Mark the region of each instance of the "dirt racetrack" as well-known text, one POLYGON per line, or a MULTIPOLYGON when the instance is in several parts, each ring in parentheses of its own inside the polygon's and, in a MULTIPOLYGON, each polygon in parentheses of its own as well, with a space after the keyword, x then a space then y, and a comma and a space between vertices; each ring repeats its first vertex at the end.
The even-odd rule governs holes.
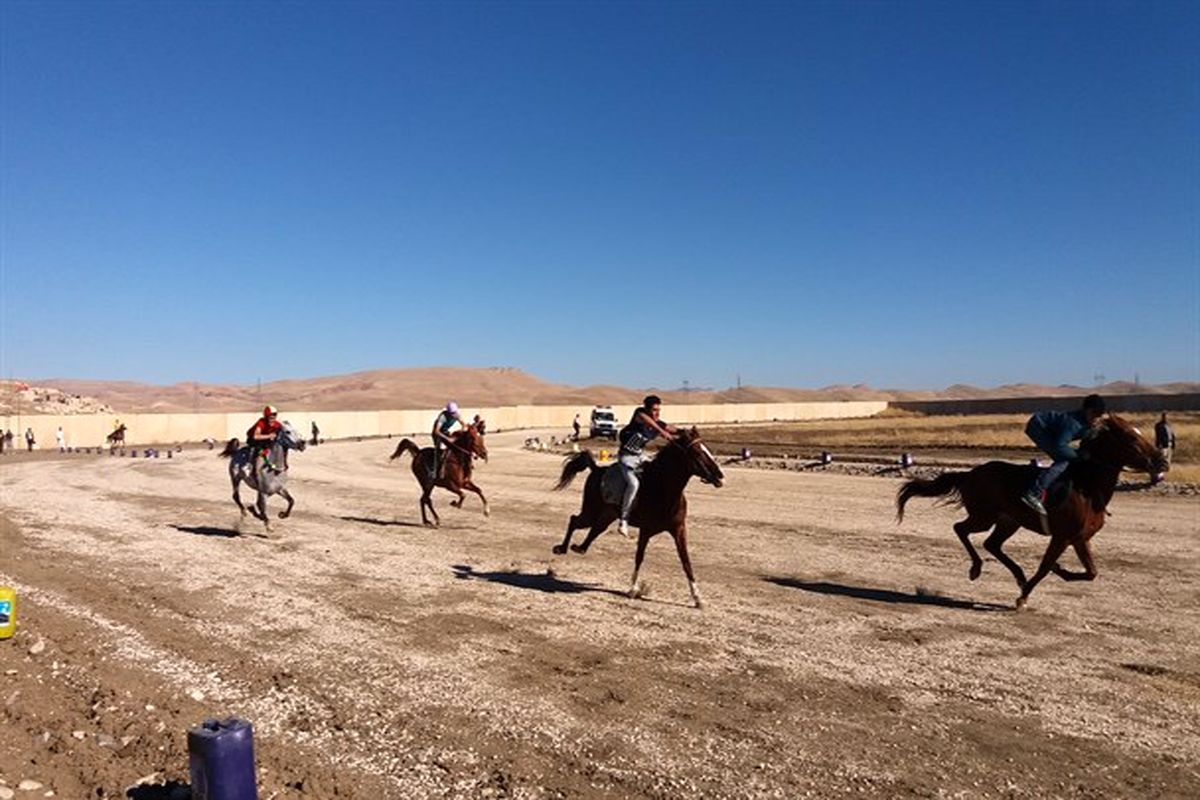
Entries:
MULTIPOLYGON (((917 498, 898 528, 892 503, 898 480, 728 468, 725 488, 689 485, 691 550, 706 608, 694 611, 670 539, 656 538, 647 557, 648 599, 626 599, 635 543, 609 532, 584 556, 550 554, 580 499, 581 483, 553 494, 560 459, 520 449, 527 432, 489 436, 490 461, 476 475, 493 506, 488 520, 473 496, 460 511, 439 491, 440 531, 422 528, 407 457, 388 463, 394 440, 321 445, 291 459, 296 512, 263 539, 260 522, 238 520, 223 463, 205 449, 156 460, 84 456, 0 462, 0 581, 19 590, 19 635, 0 645, 0 785, 22 798, 178 797, 187 779, 186 729, 207 716, 241 715, 255 723, 261 798, 564 797, 1199 797, 1200 781, 1200 500, 1118 493, 1095 547, 1101 577, 1091 584, 1046 579, 1021 614, 1010 610, 1018 591, 1007 571, 989 558, 979 582, 967 581, 968 561, 950 528, 957 512, 917 498)), ((1028 570, 1036 566, 1044 540, 1023 531, 1009 550, 1028 570)))

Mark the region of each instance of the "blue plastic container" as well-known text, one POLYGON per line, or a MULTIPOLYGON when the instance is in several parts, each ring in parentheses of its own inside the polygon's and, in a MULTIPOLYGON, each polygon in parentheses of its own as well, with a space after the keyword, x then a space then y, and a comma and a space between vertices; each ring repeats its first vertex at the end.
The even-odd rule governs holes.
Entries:
POLYGON ((257 800, 257 794, 252 725, 247 721, 235 718, 221 720, 208 720, 188 732, 189 764, 192 800, 257 800))

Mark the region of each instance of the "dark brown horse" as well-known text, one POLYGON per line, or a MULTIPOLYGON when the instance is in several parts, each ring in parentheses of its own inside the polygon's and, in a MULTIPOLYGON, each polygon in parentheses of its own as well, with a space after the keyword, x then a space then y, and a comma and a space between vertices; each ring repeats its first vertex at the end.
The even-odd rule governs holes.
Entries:
POLYGON ((435 487, 441 487, 455 493, 458 499, 450 502, 452 506, 461 507, 465 498, 464 489, 478 495, 483 503, 483 514, 490 517, 488 502, 479 487, 472 482, 472 457, 479 457, 486 461, 488 456, 484 438, 474 424, 451 434, 453 441, 444 453, 444 464, 439 477, 434 476, 434 447, 421 448, 410 439, 406 438, 401 441, 390 458, 394 459, 406 452, 413 453, 412 470, 422 489, 420 504, 423 524, 431 525, 426 513, 426 507, 432 516, 434 528, 440 524, 440 519, 431 502, 431 495, 435 487))
POLYGON ((992 529, 983 547, 1013 573, 1021 591, 1015 607, 1021 608, 1036 585, 1051 571, 1066 581, 1094 580, 1097 573, 1088 541, 1104 525, 1107 505, 1113 496, 1121 469, 1127 467, 1154 474, 1167 468, 1163 456, 1138 430, 1120 417, 1109 417, 1080 446, 1081 459, 1072 463, 1066 474, 1072 486, 1063 500, 1049 508, 1046 522, 1050 531, 1043 530, 1041 517, 1019 499, 1032 482, 1031 466, 992 461, 965 472, 949 472, 930 480, 906 480, 897 493, 897 518, 902 521, 906 502, 912 497, 943 497, 964 509, 968 517, 953 526, 971 559, 970 580, 978 579, 982 569, 981 559, 968 535, 992 529), (1051 538, 1044 555, 1032 579, 1027 580, 1022 568, 1002 551, 1002 545, 1022 527, 1051 538), (1083 573, 1065 569, 1056 562, 1068 546, 1073 547, 1084 569, 1083 573))
MULTIPOLYGON (((696 429, 678 432, 675 439, 663 447, 655 458, 645 465, 629 522, 639 530, 634 570, 629 595, 633 599, 640 593, 638 577, 649 539, 661 532, 671 533, 696 609, 701 607, 701 600, 688 554, 686 521, 687 505, 684 489, 692 476, 719 488, 725 476, 711 453, 703 443, 696 429)), ((568 547, 576 553, 585 553, 593 541, 618 518, 620 507, 620 487, 615 486, 611 500, 604 499, 606 475, 616 479, 617 465, 599 467, 588 449, 566 457, 556 490, 564 489, 581 471, 588 470, 580 513, 570 517, 562 543, 553 547, 554 554, 565 554, 568 547), (584 527, 591 528, 581 545, 570 545, 573 531, 584 527)))
POLYGON ((126 425, 121 424, 112 432, 106 436, 106 440, 111 450, 119 446, 124 447, 126 430, 126 425))

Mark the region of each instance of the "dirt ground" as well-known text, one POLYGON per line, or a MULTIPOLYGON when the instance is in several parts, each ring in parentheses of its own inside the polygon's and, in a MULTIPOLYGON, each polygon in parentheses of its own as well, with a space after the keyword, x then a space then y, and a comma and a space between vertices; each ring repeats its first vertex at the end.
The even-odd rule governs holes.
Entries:
MULTIPOLYGON (((653 541, 644 571, 649 597, 626 598, 635 543, 609 532, 584 556, 550 554, 580 500, 582 482, 555 494, 559 458, 521 449, 526 432, 488 436, 491 458, 476 474, 493 507, 488 519, 473 496, 460 511, 435 494, 443 526, 422 528, 408 457, 389 463, 394 441, 327 444, 293 456, 291 484, 297 511, 264 538, 261 523, 237 518, 224 465, 208 450, 187 450, 169 460, 77 456, 0 461, 0 582, 18 589, 18 636, 0 644, 0 797, 173 798, 187 796, 186 729, 211 716, 239 715, 254 723, 261 798, 562 797, 1196 797, 1200 790, 1200 499, 1121 492, 1095 545, 1101 577, 1093 584, 1045 580, 1021 614, 1010 610, 1018 590, 1007 571, 989 559, 979 582, 967 581, 968 561, 950 528, 957 512, 917 498, 898 528, 892 503, 899 479, 729 468, 725 487, 689 486, 691 550, 706 608, 694 610, 669 538, 653 541)), ((1023 531, 1009 550, 1028 569, 1035 566, 1045 540, 1023 531)))

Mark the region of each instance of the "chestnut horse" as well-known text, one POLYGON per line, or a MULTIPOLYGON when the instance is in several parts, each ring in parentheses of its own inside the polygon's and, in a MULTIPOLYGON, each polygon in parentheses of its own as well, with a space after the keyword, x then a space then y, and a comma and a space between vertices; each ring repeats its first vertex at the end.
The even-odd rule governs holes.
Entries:
MULTIPOLYGON (((664 531, 671 534, 696 608, 701 608, 702 603, 688 554, 686 521, 687 505, 684 489, 692 476, 719 488, 724 478, 722 471, 694 427, 689 431, 681 431, 644 466, 639 488, 629 521, 639 532, 633 576, 629 596, 636 599, 640 592, 638 577, 648 542, 653 536, 664 531)), ((620 469, 618 465, 599 467, 588 449, 566 457, 556 490, 561 490, 570 484, 575 476, 586 469, 590 471, 585 484, 581 512, 570 517, 563 542, 553 547, 554 554, 565 554, 575 529, 591 527, 582 544, 569 546, 573 552, 585 553, 593 541, 619 516, 620 498, 615 496, 612 503, 605 500, 603 488, 607 473, 620 469)))
POLYGON ((992 461, 965 472, 948 472, 931 480, 913 479, 902 484, 896 498, 898 522, 902 520, 906 502, 912 497, 942 497, 965 510, 968 517, 952 526, 971 558, 970 580, 978 579, 982 569, 981 559, 968 535, 992 529, 983 547, 1013 573, 1021 592, 1015 607, 1021 609, 1035 586, 1051 571, 1066 581, 1093 580, 1098 576, 1088 541, 1104 526, 1107 506, 1113 495, 1122 468, 1129 467, 1154 474, 1167 468, 1163 456, 1136 428, 1122 418, 1110 416, 1079 446, 1080 457, 1066 472, 1072 487, 1061 502, 1049 508, 1046 520, 1049 530, 1043 530, 1041 517, 1019 499, 1032 483, 1032 466, 992 461), (1022 527, 1051 538, 1034 577, 1027 580, 1022 568, 1002 551, 1002 545, 1022 527), (1067 546, 1072 546, 1085 571, 1069 571, 1057 563, 1067 546))
POLYGON ((479 487, 472 482, 472 459, 476 456, 486 461, 488 457, 483 435, 474 424, 450 434, 453 442, 445 451, 442 476, 434 478, 434 447, 421 448, 410 439, 404 438, 389 459, 394 459, 406 452, 413 453, 412 470, 422 489, 420 503, 423 525, 431 525, 426 514, 426 507, 433 518, 432 527, 440 526, 440 519, 432 504, 431 497, 434 487, 440 487, 455 493, 459 499, 451 501, 452 506, 461 507, 465 497, 463 489, 476 493, 483 503, 483 514, 490 517, 488 502, 479 487))

